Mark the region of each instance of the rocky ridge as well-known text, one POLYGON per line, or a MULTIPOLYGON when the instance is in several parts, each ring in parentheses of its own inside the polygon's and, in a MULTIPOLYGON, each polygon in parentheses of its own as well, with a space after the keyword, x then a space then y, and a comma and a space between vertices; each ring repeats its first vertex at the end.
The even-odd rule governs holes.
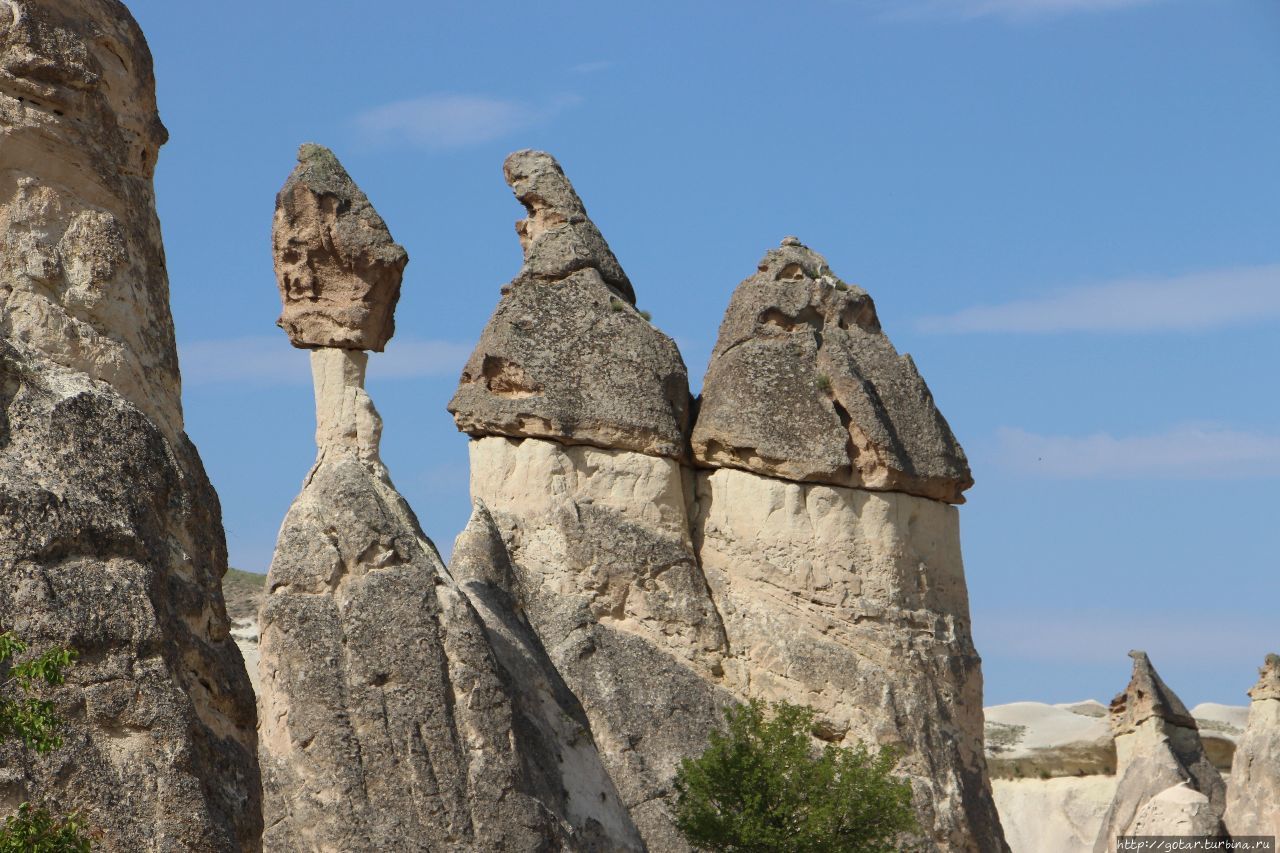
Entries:
POLYGON ((1269 654, 1259 672, 1259 680, 1249 692, 1251 700, 1246 727, 1235 754, 1228 793, 1225 819, 1226 827, 1232 835, 1270 835, 1280 837, 1280 655, 1269 654))

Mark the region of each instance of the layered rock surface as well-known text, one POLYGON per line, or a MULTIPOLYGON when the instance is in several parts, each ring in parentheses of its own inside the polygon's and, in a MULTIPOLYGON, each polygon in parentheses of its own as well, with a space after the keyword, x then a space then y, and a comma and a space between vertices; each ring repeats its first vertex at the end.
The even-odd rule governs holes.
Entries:
POLYGON ((1215 823, 1211 835, 1220 831, 1227 790, 1221 776, 1204 752, 1195 720, 1180 700, 1160 678, 1144 652, 1130 652, 1134 661, 1132 678, 1125 691, 1117 695, 1110 705, 1110 721, 1115 738, 1118 785, 1094 846, 1095 853, 1114 850, 1116 836, 1134 834, 1140 817, 1144 834, 1177 835, 1186 821, 1193 820, 1196 826, 1205 825, 1209 814, 1215 823), (1192 791, 1201 793, 1210 805, 1208 813, 1183 797, 1171 795, 1148 811, 1146 806, 1159 795, 1185 783, 1192 791))
POLYGON ((1269 654, 1260 672, 1259 682, 1249 692, 1251 698, 1247 726, 1236 750, 1228 793, 1225 823, 1231 835, 1272 835, 1280 837, 1280 655, 1269 654))
POLYGON ((284 309, 278 323, 297 347, 321 346, 381 351, 394 332, 394 313, 408 256, 403 248, 394 242, 386 225, 331 151, 316 144, 303 144, 298 151, 298 164, 278 194, 272 236, 274 261, 284 309))
POLYGON ((706 375, 692 445, 698 465, 737 468, 784 479, 906 493, 953 503, 963 503, 963 491, 974 483, 964 454, 909 356, 900 356, 881 329, 873 301, 864 289, 846 284, 834 275, 823 257, 790 237, 779 248, 766 253, 755 274, 741 283, 732 295, 706 375))
POLYGON ((6 811, 25 799, 64 813, 78 810, 85 823, 101 831, 100 848, 108 851, 257 850, 262 826, 252 693, 226 614, 219 586, 227 557, 218 500, 182 424, 178 367, 151 175, 166 133, 156 113, 151 58, 142 34, 124 6, 114 0, 15 0, 0 5, 0 530, 0 629, 11 629, 37 649, 63 643, 79 651, 79 662, 52 697, 67 725, 62 748, 40 758, 11 743, 0 749, 0 799, 6 811))

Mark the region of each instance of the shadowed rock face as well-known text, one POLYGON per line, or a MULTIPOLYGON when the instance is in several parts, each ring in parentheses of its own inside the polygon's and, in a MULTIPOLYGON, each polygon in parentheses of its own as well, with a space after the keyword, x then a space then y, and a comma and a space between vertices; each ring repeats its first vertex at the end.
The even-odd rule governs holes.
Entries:
POLYGON ((473 436, 494 435, 544 438, 567 444, 584 444, 685 459, 690 403, 686 368, 673 341, 650 324, 634 307, 631 287, 555 160, 540 152, 518 152, 507 159, 504 174, 531 215, 517 227, 527 256, 520 274, 502 290, 502 298, 462 373, 460 385, 449 405, 459 429, 473 436))
POLYGON ((1134 834, 1140 827, 1145 835, 1175 835, 1195 826, 1205 834, 1215 834, 1221 830, 1221 820, 1225 806, 1226 789, 1221 776, 1205 754, 1196 723, 1179 698, 1162 681, 1144 652, 1132 651, 1133 675, 1125 691, 1114 698, 1109 709, 1117 756, 1117 788, 1094 846, 1095 853, 1114 850, 1116 836, 1134 834), (1189 796, 1169 789, 1185 787, 1204 798, 1189 796))
POLYGON ((156 113, 151 61, 144 39, 124 6, 113 0, 15 0, 0 4, 0 530, 0 628, 13 630, 37 648, 69 644, 81 655, 65 686, 51 693, 68 726, 63 747, 46 757, 27 756, 13 743, 0 749, 0 803, 6 811, 26 798, 62 812, 79 811, 88 824, 103 830, 102 849, 110 851, 257 850, 262 827, 253 699, 242 661, 232 640, 219 586, 227 559, 218 502, 193 446, 182 431, 179 381, 162 248, 150 177, 165 133, 156 113))
POLYGON ((1232 835, 1280 835, 1280 655, 1270 654, 1259 672, 1259 680, 1249 693, 1252 701, 1245 733, 1238 746, 1232 767, 1231 782, 1227 795, 1226 826, 1232 835))
POLYGON ((394 242, 386 225, 329 149, 313 144, 303 144, 298 151, 298 164, 277 196, 273 232, 273 252, 283 311, 278 323, 296 347, 320 346, 381 351, 394 332, 394 313, 408 256, 402 246, 394 242))
POLYGON ((707 372, 691 445, 698 465, 738 468, 785 479, 907 493, 958 504, 973 481, 964 454, 909 356, 900 356, 880 328, 873 301, 864 290, 838 280, 821 256, 788 237, 779 249, 768 251, 755 274, 739 285, 729 304, 707 372))

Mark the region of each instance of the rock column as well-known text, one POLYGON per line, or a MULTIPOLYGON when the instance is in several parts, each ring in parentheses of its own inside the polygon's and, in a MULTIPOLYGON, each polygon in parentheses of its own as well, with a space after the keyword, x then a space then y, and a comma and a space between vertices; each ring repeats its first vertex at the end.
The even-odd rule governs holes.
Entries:
POLYGON ((956 503, 972 482, 965 457, 909 356, 900 356, 882 331, 870 295, 836 277, 822 257, 789 237, 738 287, 730 301, 706 375, 692 445, 697 471, 694 541, 733 655, 724 663, 724 685, 740 697, 799 702, 819 711, 819 737, 830 742, 896 746, 905 752, 899 769, 912 780, 925 849, 987 852, 1006 849, 984 762, 981 663, 972 643, 956 503))
POLYGON ((1233 836, 1248 835, 1271 835, 1280 837, 1280 655, 1269 654, 1259 672, 1259 680, 1249 693, 1252 700, 1245 732, 1236 749, 1227 796, 1225 826, 1233 836))
POLYGON ((183 428, 178 367, 164 256, 151 179, 166 133, 157 114, 151 56, 136 22, 117 0, 6 0, 0 7, 0 630, 12 630, 36 649, 63 643, 79 651, 79 662, 53 697, 66 724, 63 748, 36 758, 12 742, 0 749, 0 811, 27 799, 63 813, 74 811, 100 833, 104 851, 257 850, 262 826, 253 698, 244 665, 231 637, 220 586, 227 559, 218 499, 183 428))
MULTIPOLYGON (((538 851, 586 849, 612 832, 625 838, 628 822, 611 788, 591 791, 595 807, 569 809, 555 735, 533 724, 508 671, 495 659, 485 627, 394 486, 377 452, 382 424, 364 387, 367 349, 380 349, 391 336, 392 315, 406 255, 329 150, 307 144, 278 201, 274 240, 284 313, 281 322, 295 345, 310 348, 316 396, 318 458, 282 526, 261 613, 261 744, 268 851, 538 851)), ((588 735, 579 739, 580 765, 589 764, 595 749, 588 735)), ((624 842, 601 849, 630 850, 624 842)))

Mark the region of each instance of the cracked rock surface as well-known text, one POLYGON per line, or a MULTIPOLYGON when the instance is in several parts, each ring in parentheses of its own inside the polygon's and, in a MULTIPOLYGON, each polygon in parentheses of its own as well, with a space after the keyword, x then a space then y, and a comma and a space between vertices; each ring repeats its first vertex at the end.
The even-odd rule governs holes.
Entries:
POLYGON ((1227 793, 1226 826, 1232 835, 1274 835, 1280 838, 1280 655, 1269 654, 1259 672, 1259 680, 1249 693, 1252 700, 1245 732, 1238 745, 1232 766, 1231 783, 1227 793))
POLYGON ((394 312, 408 255, 394 240, 384 222, 329 148, 306 143, 299 148, 298 164, 277 196, 272 236, 273 252, 283 311, 278 321, 296 347, 324 346, 381 352, 394 332, 394 312))
POLYGON ((122 853, 181 850, 256 851, 262 829, 253 699, 240 655, 231 636, 219 583, 227 565, 218 499, 182 426, 178 364, 152 179, 157 154, 167 135, 156 111, 151 55, 136 22, 116 0, 8 0, 0 5, 0 532, 0 630, 12 630, 35 651, 67 644, 80 654, 64 685, 47 693, 66 724, 63 746, 43 757, 11 741, 0 748, 0 814, 27 800, 60 813, 78 811, 86 824, 103 832, 96 849, 122 853))
POLYGON ((973 482, 965 456, 909 355, 899 355, 881 329, 872 298, 860 287, 845 284, 833 274, 823 257, 790 237, 761 260, 756 273, 741 283, 731 298, 705 378, 692 443, 696 465, 738 468, 785 479, 906 493, 957 504, 973 482))
POLYGON ((684 459, 690 402, 686 369, 674 342, 647 321, 635 307, 632 288, 556 161, 545 153, 522 151, 508 157, 503 173, 530 215, 516 226, 526 255, 520 274, 502 289, 502 297, 462 373, 460 384, 448 407, 460 430, 473 436, 494 435, 543 438, 570 444, 584 444, 684 459))

